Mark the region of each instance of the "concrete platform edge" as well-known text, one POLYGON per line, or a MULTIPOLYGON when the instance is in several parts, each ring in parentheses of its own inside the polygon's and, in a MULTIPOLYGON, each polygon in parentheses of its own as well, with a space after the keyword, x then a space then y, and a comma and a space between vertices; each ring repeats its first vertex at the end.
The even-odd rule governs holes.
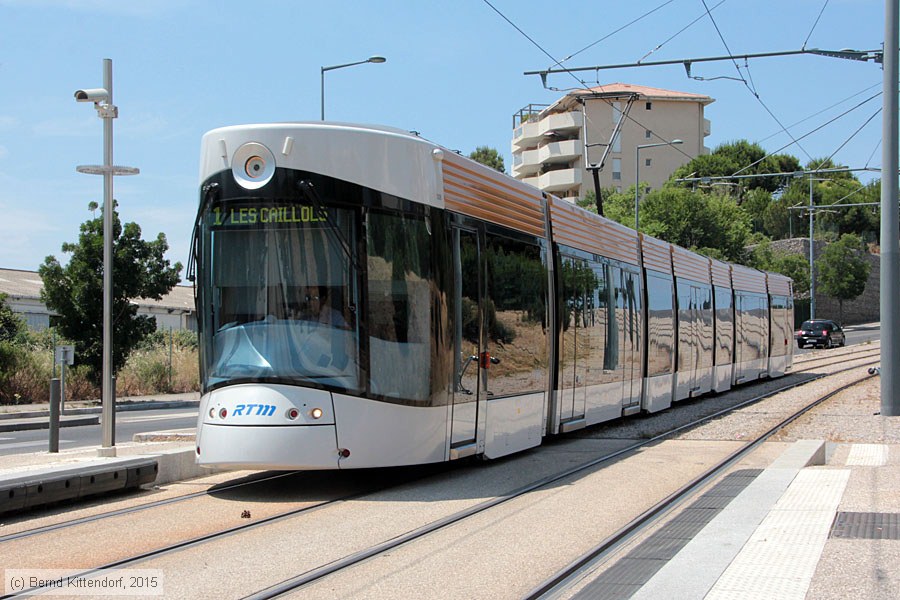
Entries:
POLYGON ((662 567, 632 598, 650 600, 666 597, 690 599, 705 597, 716 583, 801 470, 807 466, 825 463, 825 440, 799 440, 786 450, 736 498, 677 554, 662 567))

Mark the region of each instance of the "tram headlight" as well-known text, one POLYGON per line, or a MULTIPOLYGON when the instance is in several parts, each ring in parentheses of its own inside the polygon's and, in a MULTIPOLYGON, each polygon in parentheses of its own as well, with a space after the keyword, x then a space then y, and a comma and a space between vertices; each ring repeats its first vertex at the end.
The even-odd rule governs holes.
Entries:
POLYGON ((311 418, 316 419, 320 419, 323 415, 323 410, 320 408, 316 407, 311 410, 310 413, 311 418))

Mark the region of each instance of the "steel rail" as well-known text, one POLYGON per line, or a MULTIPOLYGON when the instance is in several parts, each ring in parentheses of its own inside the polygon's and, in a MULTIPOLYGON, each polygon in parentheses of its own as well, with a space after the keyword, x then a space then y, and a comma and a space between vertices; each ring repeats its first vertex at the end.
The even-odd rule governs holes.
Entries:
POLYGON ((139 512, 194 499, 214 494, 248 487, 301 473, 300 471, 295 471, 266 476, 251 480, 219 487, 213 486, 207 490, 151 502, 135 506, 96 514, 5 535, 0 536, 0 544, 41 534, 64 529, 88 523, 98 522, 106 519, 139 512))
MULTIPOLYGON (((450 515, 398 537, 352 554, 269 587, 247 597, 252 599, 273 598, 295 590, 336 572, 346 569, 378 554, 415 540, 494 507, 566 478, 628 454, 685 430, 788 390, 831 376, 861 367, 856 365, 830 373, 822 374, 772 390, 641 441, 534 482, 505 494, 450 515)), ((363 497, 373 492, 381 490, 385 487, 376 485, 377 489, 368 489, 313 505, 270 516, 254 522, 199 536, 82 571, 76 577, 87 576, 105 569, 119 568, 190 548, 290 518, 363 497)), ((10 535, 0 539, 6 541, 114 516, 136 512, 152 507, 210 494, 210 490, 189 495, 73 521, 10 535)), ((216 489, 216 492, 297 474, 293 472, 216 489)), ((31 589, 0 597, 2 599, 27 595, 37 590, 31 589)))
POLYGON ((631 453, 685 430, 788 390, 808 384, 823 378, 861 367, 858 365, 793 383, 765 393, 709 415, 704 416, 670 430, 603 456, 575 466, 555 475, 551 475, 513 491, 452 514, 404 534, 303 573, 244 597, 244 600, 266 600, 294 592, 323 578, 354 566, 378 555, 401 546, 512 500, 604 463, 631 453))
MULTIPOLYGON (((838 394, 871 378, 870 373, 865 376, 844 385, 821 396, 803 408, 790 415, 743 447, 733 452, 720 462, 634 519, 623 527, 546 580, 526 595, 523 600, 535 600, 554 597, 578 581, 582 574, 600 564, 626 544, 655 524, 705 487, 741 459, 762 444, 770 437, 817 406, 838 394)), ((841 373, 851 368, 836 372, 841 373)), ((851 369, 861 368, 856 366, 851 369)))

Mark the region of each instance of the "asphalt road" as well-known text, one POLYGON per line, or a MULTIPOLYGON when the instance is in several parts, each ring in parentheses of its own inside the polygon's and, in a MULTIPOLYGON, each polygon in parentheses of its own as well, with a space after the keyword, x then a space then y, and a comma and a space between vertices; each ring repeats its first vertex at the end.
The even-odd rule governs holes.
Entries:
MULTIPOLYGON (((130 442, 134 434, 156 431, 164 431, 178 429, 195 428, 197 420, 197 407, 119 412, 116 416, 116 443, 130 442)), ((49 430, 36 430, 0 433, 0 456, 45 451, 49 448, 49 430)), ((99 446, 102 439, 101 425, 88 425, 60 428, 60 450, 64 450, 84 447, 99 446)))
MULTIPOLYGON (((880 337, 880 324, 874 324, 870 326, 850 326, 845 330, 846 344, 848 345, 860 344, 873 341, 878 341, 880 337)), ((804 354, 816 350, 812 346, 802 349, 798 348, 795 341, 794 354, 804 354)))

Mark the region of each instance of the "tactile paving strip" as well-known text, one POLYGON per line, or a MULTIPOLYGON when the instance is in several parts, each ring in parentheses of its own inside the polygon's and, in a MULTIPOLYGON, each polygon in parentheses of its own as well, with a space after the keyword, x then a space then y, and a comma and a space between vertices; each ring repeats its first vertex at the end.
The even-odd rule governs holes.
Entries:
POLYGON ((846 462, 847 466, 882 466, 887 464, 889 450, 888 446, 881 444, 853 444, 849 452, 846 462))
POLYGON ((850 470, 806 469, 799 472, 792 483, 707 595, 705 600, 725 600, 745 594, 762 592, 762 597, 777 598, 785 600, 804 600, 827 537, 828 525, 832 520, 850 475, 850 470))
POLYGON ((761 473, 762 469, 743 469, 730 474, 695 501, 667 524, 637 546, 574 596, 573 599, 583 600, 628 599, 676 554, 726 506, 761 473))

